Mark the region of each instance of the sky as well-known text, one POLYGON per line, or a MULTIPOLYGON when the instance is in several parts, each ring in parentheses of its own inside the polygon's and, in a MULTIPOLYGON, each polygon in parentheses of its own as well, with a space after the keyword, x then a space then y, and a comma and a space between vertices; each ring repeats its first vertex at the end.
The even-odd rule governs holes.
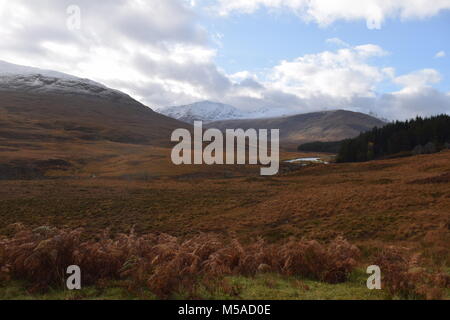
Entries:
POLYGON ((152 108, 187 104, 203 100, 210 100, 233 105, 241 109, 251 111, 263 109, 272 115, 342 109, 371 113, 392 120, 450 112, 450 0, 230 0, 116 0, 100 1, 78 0, 0 0, 0 60, 18 64, 59 71, 100 82, 110 87, 124 91, 152 108))

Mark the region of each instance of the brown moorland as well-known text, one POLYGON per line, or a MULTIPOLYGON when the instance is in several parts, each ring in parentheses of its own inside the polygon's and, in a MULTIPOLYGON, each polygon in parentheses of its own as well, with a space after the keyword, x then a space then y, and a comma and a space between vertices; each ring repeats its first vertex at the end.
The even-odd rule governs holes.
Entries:
MULTIPOLYGON (((183 243, 191 241, 203 243, 202 235, 210 233, 213 244, 218 237, 221 255, 234 248, 229 245, 237 240, 245 248, 234 266, 244 263, 245 259, 255 260, 287 246, 290 241, 298 241, 297 249, 319 241, 308 265, 302 265, 302 252, 283 258, 301 263, 298 268, 311 268, 326 274, 341 264, 327 256, 327 246, 319 247, 341 237, 358 247, 360 253, 349 255, 347 274, 356 267, 377 263, 386 267, 389 292, 402 297, 425 298, 442 297, 442 288, 448 287, 448 277, 439 272, 449 267, 450 184, 446 178, 450 170, 450 152, 353 164, 313 164, 306 167, 283 163, 279 176, 259 177, 259 168, 254 166, 174 166, 169 159, 170 149, 113 142, 72 144, 44 147, 3 151, 4 159, 28 159, 32 166, 40 165, 40 176, 7 178, 0 181, 0 234, 3 238, 0 256, 5 260, 2 272, 22 280, 28 279, 27 273, 45 272, 52 258, 49 252, 59 252, 57 258, 81 254, 90 259, 107 244, 113 246, 102 260, 88 260, 87 265, 95 269, 103 265, 117 265, 112 279, 124 276, 119 271, 133 259, 136 248, 114 248, 116 244, 122 247, 121 237, 134 229, 135 237, 175 236, 180 249, 173 249, 156 273, 144 268, 150 260, 144 256, 128 276, 148 283, 152 292, 160 297, 167 297, 177 292, 169 271, 174 268, 184 274, 181 282, 195 299, 194 275, 211 276, 198 263, 207 263, 213 256, 197 261, 193 252, 183 250, 183 243), (76 253, 64 245, 56 251, 52 244, 62 244, 58 231, 53 231, 43 237, 31 230, 46 230, 54 227, 63 229, 61 235, 77 233, 78 245, 89 251, 76 253), (34 256, 36 269, 23 268, 15 257, 30 257, 29 248, 36 247, 43 253, 34 256), (421 255, 420 264, 439 271, 430 274, 418 267, 416 253, 421 255), (258 238, 265 239, 260 251, 254 251, 250 245, 258 238), (12 225, 19 222, 24 225, 25 233, 18 233, 12 225), (330 269, 320 269, 313 266, 323 265, 325 258, 330 269), (83 160, 75 163, 71 157, 76 154, 83 160), (80 228, 84 230, 80 235, 75 230, 80 228), (194 260, 180 260, 184 256, 194 260), (142 274, 141 266, 148 272, 142 274)), ((274 262, 279 258, 264 259, 251 272, 266 268, 282 274, 290 274, 274 262)), ((226 259, 215 266, 220 270, 230 267, 226 259)), ((296 158, 302 154, 283 153, 283 159, 296 158)), ((246 275, 233 267, 226 275, 246 275)), ((35 288, 52 285, 51 277, 48 282, 37 283, 35 288)), ((232 286, 219 282, 228 290, 235 291, 232 286)), ((292 275, 306 275, 299 271, 292 275)))
POLYGON ((127 146, 126 155, 107 156, 103 162, 99 159, 85 165, 79 164, 74 168, 54 168, 39 179, 2 180, 0 192, 0 218, 2 222, 0 230, 5 231, 8 224, 22 222, 31 226, 52 225, 62 227, 85 227, 93 233, 109 228, 116 232, 127 232, 134 226, 138 233, 166 232, 178 236, 197 234, 201 232, 235 233, 244 240, 260 235, 274 242, 291 236, 322 240, 332 239, 339 235, 356 242, 382 241, 396 243, 407 242, 416 244, 426 239, 427 235, 449 227, 450 219, 450 184, 446 178, 450 170, 450 152, 356 164, 316 164, 305 167, 283 164, 279 176, 261 178, 256 167, 214 166, 173 166, 168 158, 169 151, 164 149, 145 149, 140 153, 133 152, 134 146, 127 146))
MULTIPOLYGON (((283 163, 278 176, 260 177, 258 166, 176 166, 171 163, 168 138, 171 130, 179 124, 161 117, 160 126, 148 128, 139 116, 130 120, 123 130, 109 130, 121 124, 124 114, 106 125, 107 130, 97 127, 103 115, 98 115, 93 127, 85 126, 92 118, 92 110, 86 110, 87 115, 71 119, 79 121, 75 127, 56 121, 58 114, 52 116, 43 106, 37 113, 30 109, 17 110, 7 105, 17 100, 2 100, 0 124, 0 254, 2 273, 9 275, 13 272, 19 280, 24 280, 29 272, 46 272, 53 243, 67 233, 67 243, 80 245, 88 251, 75 253, 70 246, 57 247, 57 258, 79 254, 91 257, 102 244, 111 246, 105 260, 88 262, 93 268, 119 261, 118 273, 135 252, 120 241, 134 229, 132 244, 167 234, 177 238, 164 263, 167 268, 193 266, 197 264, 173 258, 185 254, 197 261, 191 246, 184 250, 183 242, 204 242, 201 237, 206 233, 211 235, 209 239, 225 251, 234 249, 231 243, 238 241, 242 247, 239 259, 254 259, 295 242, 301 247, 314 243, 314 265, 320 265, 325 257, 331 270, 337 260, 327 253, 338 238, 350 246, 356 245, 361 254, 358 263, 386 265, 389 272, 388 280, 393 294, 400 292, 402 296, 436 297, 435 293, 427 289, 425 294, 420 293, 422 289, 410 284, 418 279, 428 279, 427 288, 438 282, 442 288, 449 285, 438 273, 429 277, 417 271, 416 254, 421 254, 421 261, 432 268, 445 269, 449 266, 450 220, 450 150, 435 154, 351 164, 313 164, 305 166, 283 163), (36 268, 26 269, 16 258, 30 255, 26 248, 44 248, 43 255, 34 256, 36 268), (252 245, 259 238, 265 239, 260 251, 255 251, 252 245), (145 139, 140 141, 133 140, 140 131, 145 139), (22 223, 21 232, 11 225, 22 223), (53 230, 43 236, 39 230, 53 230)), ((261 266, 289 276, 281 267, 269 259, 252 268, 253 273, 261 266)), ((170 283, 162 281, 152 292, 165 296, 173 290, 170 283)), ((283 160, 315 155, 283 152, 283 160)), ((299 261, 296 250, 282 259, 299 261)), ((352 271, 356 264, 349 260, 344 273, 352 271)), ((168 245, 165 241, 147 244, 151 253, 154 245, 168 245)), ((155 273, 145 274, 145 279, 154 277, 155 273)), ((216 268, 231 267, 224 262, 216 268)), ((230 274, 242 274, 234 269, 230 274)), ((357 259, 353 253, 347 258, 357 259)), ((136 277, 140 271, 128 275, 136 277)), ((306 266, 300 263, 298 271, 306 266)), ((9 99, 22 99, 12 95, 9 99)), ((44 285, 50 285, 52 278, 44 285)))

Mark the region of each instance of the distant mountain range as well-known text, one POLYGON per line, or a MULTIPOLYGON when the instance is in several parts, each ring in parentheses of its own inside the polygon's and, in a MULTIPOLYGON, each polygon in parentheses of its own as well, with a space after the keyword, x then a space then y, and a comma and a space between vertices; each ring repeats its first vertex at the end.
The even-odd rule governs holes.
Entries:
POLYGON ((341 110, 331 111, 318 112, 281 117, 256 119, 227 120, 214 122, 207 124, 207 127, 223 130, 228 129, 241 128, 245 130, 250 128, 261 129, 280 129, 280 140, 284 142, 301 143, 316 141, 336 141, 345 139, 355 137, 360 133, 371 129, 376 126, 380 127, 385 125, 385 122, 374 117, 361 113, 341 110))
POLYGON ((316 141, 335 141, 355 137, 360 133, 371 129, 376 126, 384 126, 386 122, 377 118, 372 115, 342 110, 328 111, 272 117, 270 117, 274 110, 267 109, 263 109, 252 112, 245 112, 240 110, 233 106, 215 102, 207 101, 203 101, 192 104, 158 109, 158 112, 181 121, 192 124, 196 121, 203 121, 206 127, 213 128, 217 128, 222 130, 239 128, 246 129, 252 128, 259 129, 280 129, 280 139, 285 142, 302 143, 316 141))
POLYGON ((202 101, 188 105, 176 106, 158 109, 157 111, 172 118, 192 124, 196 121, 211 122, 221 120, 238 119, 247 118, 247 114, 230 105, 208 101, 202 101))
POLYGON ((384 126, 384 122, 374 117, 359 113, 341 110, 276 117, 268 117, 271 111, 267 109, 253 112, 244 112, 232 106, 215 102, 205 101, 183 106, 164 108, 156 112, 123 93, 88 79, 83 79, 62 73, 0 62, 0 141, 17 139, 41 141, 96 141, 107 140, 115 142, 164 146, 169 146, 171 133, 178 128, 191 128, 191 124, 196 120, 207 122, 206 127, 212 127, 224 130, 233 128, 280 129, 280 139, 285 142, 300 143, 314 141, 332 141, 356 137, 360 132, 369 130, 376 126, 384 126))
POLYGON ((192 124, 196 121, 210 122, 226 120, 239 119, 265 118, 279 114, 278 111, 265 107, 251 111, 243 111, 231 105, 209 101, 200 101, 193 104, 160 108, 155 111, 159 112, 172 118, 192 124))

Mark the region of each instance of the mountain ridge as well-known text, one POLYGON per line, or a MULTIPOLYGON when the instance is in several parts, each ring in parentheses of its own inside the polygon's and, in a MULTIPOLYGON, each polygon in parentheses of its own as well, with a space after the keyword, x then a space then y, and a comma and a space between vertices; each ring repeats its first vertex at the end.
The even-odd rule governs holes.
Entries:
POLYGON ((208 100, 205 100, 186 105, 174 106, 157 109, 157 112, 181 121, 192 124, 196 121, 210 122, 220 120, 225 120, 245 118, 246 114, 235 107, 230 105, 217 102, 213 102, 208 100))
POLYGON ((57 141, 63 139, 83 141, 92 141, 107 140, 116 142, 170 146, 170 134, 177 128, 189 128, 187 124, 160 114, 156 112, 124 93, 88 79, 84 79, 58 72, 20 66, 0 61, 0 112, 1 118, 0 139, 17 139, 22 141, 28 139, 57 141))
POLYGON ((334 110, 332 111, 325 111, 270 118, 251 119, 229 120, 213 122, 206 125, 209 128, 216 128, 222 130, 240 128, 246 130, 251 128, 258 129, 280 129, 280 140, 285 142, 302 143, 317 141, 324 141, 322 142, 341 140, 354 137, 360 133, 371 129, 376 126, 384 126, 385 122, 369 115, 361 113, 344 110, 334 110))
POLYGON ((39 93, 54 93, 68 95, 85 95, 93 97, 107 98, 113 100, 122 100, 123 104, 129 102, 134 99, 128 95, 118 90, 110 88, 98 82, 89 79, 76 77, 65 73, 37 68, 8 63, 0 60, 0 91, 13 91, 39 93))

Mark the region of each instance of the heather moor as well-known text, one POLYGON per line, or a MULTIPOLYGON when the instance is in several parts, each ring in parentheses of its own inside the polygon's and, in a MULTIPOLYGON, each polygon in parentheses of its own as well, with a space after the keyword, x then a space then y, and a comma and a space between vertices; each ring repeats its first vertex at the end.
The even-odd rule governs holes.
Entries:
POLYGON ((190 301, 236 301, 222 306, 228 315, 277 312, 270 303, 241 306, 238 301, 363 300, 450 300, 450 81, 449 56, 450 1, 377 1, 322 1, 204 0, 48 1, 0 1, 0 239, 0 300, 154 300, 186 301, 179 310, 186 316, 198 312, 211 318, 218 316, 208 305, 193 307, 190 301))

